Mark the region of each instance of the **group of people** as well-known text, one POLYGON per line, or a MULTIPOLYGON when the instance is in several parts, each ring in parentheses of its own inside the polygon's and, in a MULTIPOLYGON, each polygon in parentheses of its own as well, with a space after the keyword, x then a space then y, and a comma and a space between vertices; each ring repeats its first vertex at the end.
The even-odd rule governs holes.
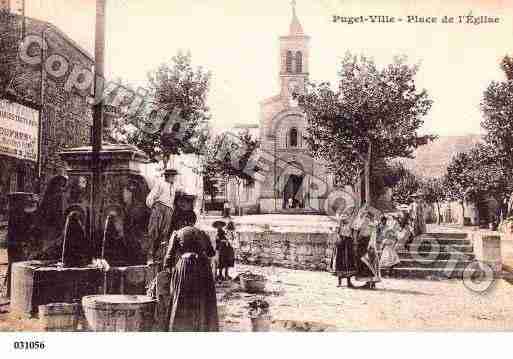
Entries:
POLYGON ((381 281, 382 271, 392 276, 395 267, 401 262, 397 250, 402 246, 409 245, 414 235, 409 215, 386 217, 364 205, 360 210, 351 207, 339 216, 338 238, 334 246, 330 269, 338 278, 338 286, 342 287, 342 280, 346 279, 348 288, 376 289, 376 283, 381 281), (350 279, 354 277, 358 281, 366 284, 356 287, 350 279))
POLYGON ((234 238, 235 227, 232 221, 216 221, 213 225, 217 230, 215 249, 206 233, 195 226, 197 218, 193 211, 181 213, 180 223, 177 222, 174 206, 175 192, 180 189, 175 185, 176 171, 166 170, 164 174, 165 181, 158 182, 147 197, 147 206, 152 208, 149 224, 149 232, 152 243, 151 259, 159 271, 163 270, 170 274, 169 303, 166 310, 168 322, 167 329, 171 331, 219 331, 215 285, 216 280, 230 280, 229 269, 234 266, 235 254, 232 245, 234 238), (160 258, 161 248, 165 248, 165 255, 160 258))

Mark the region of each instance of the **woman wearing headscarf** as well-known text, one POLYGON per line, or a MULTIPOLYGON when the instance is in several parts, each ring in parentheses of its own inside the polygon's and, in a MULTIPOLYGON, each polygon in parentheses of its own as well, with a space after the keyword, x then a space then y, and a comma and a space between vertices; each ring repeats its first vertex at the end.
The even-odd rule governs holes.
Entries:
POLYGON ((351 281, 351 277, 357 274, 356 267, 354 249, 351 224, 354 218, 354 207, 353 210, 342 214, 340 217, 338 232, 338 238, 335 244, 331 261, 331 271, 336 274, 338 278, 338 287, 342 287, 342 279, 347 278, 347 286, 350 288, 355 288, 351 281))
POLYGON ((37 249, 34 250, 31 259, 42 259, 55 260, 60 258, 62 253, 63 233, 65 219, 64 214, 64 194, 67 183, 67 177, 60 175, 54 177, 49 181, 40 204, 37 210, 33 235, 36 242, 37 249))
POLYGON ((189 226, 181 229, 175 235, 176 246, 169 246, 164 263, 165 267, 172 272, 170 291, 170 302, 168 314, 169 322, 168 331, 174 331, 198 332, 219 331, 215 284, 210 265, 209 258, 215 254, 207 235, 202 231, 194 227, 189 226), (178 257, 177 264, 173 268, 173 260, 178 257), (171 253, 174 249, 175 254, 171 253))
POLYGON ((374 221, 374 216, 369 210, 367 206, 365 206, 360 210, 354 225, 357 246, 356 251, 356 263, 358 272, 356 276, 357 281, 366 281, 365 288, 371 289, 375 289, 375 283, 380 282, 379 259, 377 251, 377 227, 374 221))

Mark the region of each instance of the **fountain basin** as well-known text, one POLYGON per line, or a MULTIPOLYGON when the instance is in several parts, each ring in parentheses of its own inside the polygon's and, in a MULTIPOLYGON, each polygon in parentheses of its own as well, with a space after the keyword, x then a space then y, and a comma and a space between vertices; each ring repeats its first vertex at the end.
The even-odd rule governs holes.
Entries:
POLYGON ((13 279, 11 285, 11 311, 21 316, 34 316, 38 311, 38 306, 53 303, 78 303, 85 296, 103 293, 114 294, 146 294, 146 284, 151 280, 151 272, 146 265, 120 267, 112 267, 106 272, 100 268, 92 266, 73 268, 64 268, 59 266, 57 261, 28 261, 26 262, 18 262, 13 264, 13 279))
POLYGON ((27 316, 32 316, 36 314, 39 306, 51 303, 71 303, 79 301, 83 296, 100 293, 103 286, 104 278, 104 274, 101 269, 94 267, 66 268, 59 267, 57 261, 28 261, 24 262, 17 262, 13 264, 12 280, 11 285, 11 312, 21 315, 27 316))
POLYGON ((89 330, 97 332, 130 332, 153 331, 156 300, 152 299, 151 297, 139 295, 93 295, 82 298, 82 305, 87 324, 89 330))

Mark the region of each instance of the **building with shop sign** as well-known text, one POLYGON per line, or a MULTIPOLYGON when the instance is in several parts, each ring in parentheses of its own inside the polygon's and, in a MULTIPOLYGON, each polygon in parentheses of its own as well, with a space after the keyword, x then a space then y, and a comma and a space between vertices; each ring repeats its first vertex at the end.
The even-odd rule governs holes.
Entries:
POLYGON ((89 103, 91 89, 78 90, 74 88, 69 90, 65 88, 67 76, 75 68, 91 70, 94 64, 93 57, 54 25, 43 21, 24 17, 14 13, 10 7, 12 2, 3 0, 0 4, 0 220, 5 219, 7 207, 6 193, 17 191, 28 192, 37 192, 43 189, 48 180, 53 176, 64 172, 64 165, 57 153, 63 149, 89 144, 92 121, 91 107, 89 103), (31 59, 38 60, 28 64, 20 55, 21 42, 28 36, 36 36, 42 39, 47 47, 31 46, 26 50, 31 59), (55 58, 64 59, 59 65, 55 58), (63 62, 67 64, 67 68, 61 66, 63 62))

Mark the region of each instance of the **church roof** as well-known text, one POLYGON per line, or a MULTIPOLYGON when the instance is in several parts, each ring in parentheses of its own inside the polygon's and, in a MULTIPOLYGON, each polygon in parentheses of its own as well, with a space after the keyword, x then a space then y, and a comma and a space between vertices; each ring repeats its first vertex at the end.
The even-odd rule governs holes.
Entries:
POLYGON ((292 20, 290 25, 289 36, 303 36, 304 34, 302 26, 297 16, 296 11, 296 4, 295 0, 293 0, 292 3, 292 12, 293 10, 292 20))

